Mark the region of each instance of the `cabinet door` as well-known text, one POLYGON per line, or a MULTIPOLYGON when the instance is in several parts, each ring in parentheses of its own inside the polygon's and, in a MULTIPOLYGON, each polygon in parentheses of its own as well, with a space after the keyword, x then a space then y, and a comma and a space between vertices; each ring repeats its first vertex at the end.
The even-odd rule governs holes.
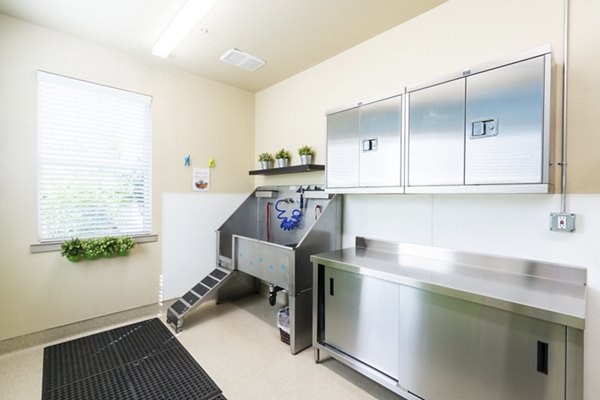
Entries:
POLYGON ((400 298, 400 340, 399 385, 426 400, 456 400, 475 399, 498 400, 564 400, 566 327, 465 301, 402 286, 400 298))
POLYGON ((429 87, 409 93, 408 148, 408 186, 453 185, 462 185, 464 181, 464 141, 465 79, 460 79, 429 87))
POLYGON ((359 112, 358 107, 333 114, 327 115, 327 166, 326 171, 327 187, 334 188, 358 187, 359 183, 359 112))
POLYGON ((544 57, 542 56, 467 77, 466 118, 466 137, 465 184, 476 184, 542 183, 543 173, 542 165, 544 120, 544 100, 545 74, 544 57))
POLYGON ((377 279, 326 267, 325 272, 324 315, 325 339, 326 343, 397 380, 398 358, 398 307, 399 285, 377 279))
POLYGON ((361 187, 369 187, 400 186, 401 166, 402 162, 401 157, 402 96, 397 96, 365 105, 360 108, 360 161, 359 183, 361 187))

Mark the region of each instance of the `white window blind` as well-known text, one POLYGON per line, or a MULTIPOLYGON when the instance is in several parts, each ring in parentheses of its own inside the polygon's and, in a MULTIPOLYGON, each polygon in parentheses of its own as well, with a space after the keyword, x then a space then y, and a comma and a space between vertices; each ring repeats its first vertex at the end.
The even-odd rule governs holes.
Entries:
POLYGON ((76 237, 99 237, 107 235, 138 235, 151 233, 151 97, 131 92, 38 71, 38 224, 40 242, 56 241, 76 237))

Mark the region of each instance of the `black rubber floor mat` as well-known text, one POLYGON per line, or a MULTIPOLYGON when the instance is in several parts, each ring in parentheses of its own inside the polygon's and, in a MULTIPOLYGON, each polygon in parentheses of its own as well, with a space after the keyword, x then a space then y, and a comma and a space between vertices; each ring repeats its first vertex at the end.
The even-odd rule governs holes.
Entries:
POLYGON ((159 320, 155 318, 44 348, 42 400, 57 400, 104 399, 125 400, 168 399, 220 400, 225 399, 218 387, 181 344, 159 320))

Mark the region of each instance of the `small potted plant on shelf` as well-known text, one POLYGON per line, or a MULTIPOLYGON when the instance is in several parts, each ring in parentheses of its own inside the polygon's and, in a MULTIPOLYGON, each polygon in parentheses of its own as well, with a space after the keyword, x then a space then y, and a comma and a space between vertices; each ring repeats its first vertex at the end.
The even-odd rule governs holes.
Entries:
POLYGON ((300 155, 301 161, 301 165, 305 165, 310 164, 312 160, 312 156, 314 155, 314 151, 311 146, 304 145, 298 149, 298 154, 300 155))
POLYGON ((132 237, 128 236, 123 236, 116 239, 117 241, 117 251, 119 255, 124 256, 128 255, 130 251, 135 245, 135 241, 132 237))
POLYGON ((264 169, 268 169, 272 167, 272 164, 274 160, 272 154, 271 154, 267 152, 262 152, 264 153, 259 154, 259 160, 261 163, 261 168, 264 169))
POLYGON ((106 236, 99 240, 99 252, 103 257, 108 258, 112 257, 116 254, 118 249, 117 244, 117 238, 110 236, 106 236))
POLYGON ((275 157, 277 161, 277 166, 280 168, 288 166, 290 157, 290 153, 286 150, 282 148, 275 155, 275 157))
POLYGON ((61 244, 61 256, 65 257, 72 262, 76 262, 80 260, 84 253, 83 249, 82 242, 79 238, 75 238, 66 241, 61 244))
POLYGON ((89 260, 93 260, 97 258, 101 254, 100 245, 99 239, 91 238, 82 241, 83 254, 84 258, 89 260))

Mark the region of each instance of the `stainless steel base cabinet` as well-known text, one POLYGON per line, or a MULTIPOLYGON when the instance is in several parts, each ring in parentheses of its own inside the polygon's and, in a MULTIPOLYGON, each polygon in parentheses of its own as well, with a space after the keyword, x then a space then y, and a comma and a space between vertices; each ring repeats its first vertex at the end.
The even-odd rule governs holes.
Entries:
POLYGON ((399 362, 399 384, 411 393, 427 400, 443 399, 448 400, 482 399, 491 400, 565 400, 566 327, 513 313, 408 287, 402 287, 400 298, 400 342, 402 346, 399 362))
POLYGON ((324 275, 324 310, 325 342, 329 345, 383 373, 388 376, 397 379, 398 363, 398 310, 399 286, 393 283, 378 279, 332 268, 325 268, 324 275))
POLYGON ((585 325, 587 269, 539 261, 494 256, 433 247, 383 241, 357 237, 355 247, 310 256, 313 266, 313 343, 315 362, 331 357, 366 376, 407 400, 583 400, 583 337, 585 325))

